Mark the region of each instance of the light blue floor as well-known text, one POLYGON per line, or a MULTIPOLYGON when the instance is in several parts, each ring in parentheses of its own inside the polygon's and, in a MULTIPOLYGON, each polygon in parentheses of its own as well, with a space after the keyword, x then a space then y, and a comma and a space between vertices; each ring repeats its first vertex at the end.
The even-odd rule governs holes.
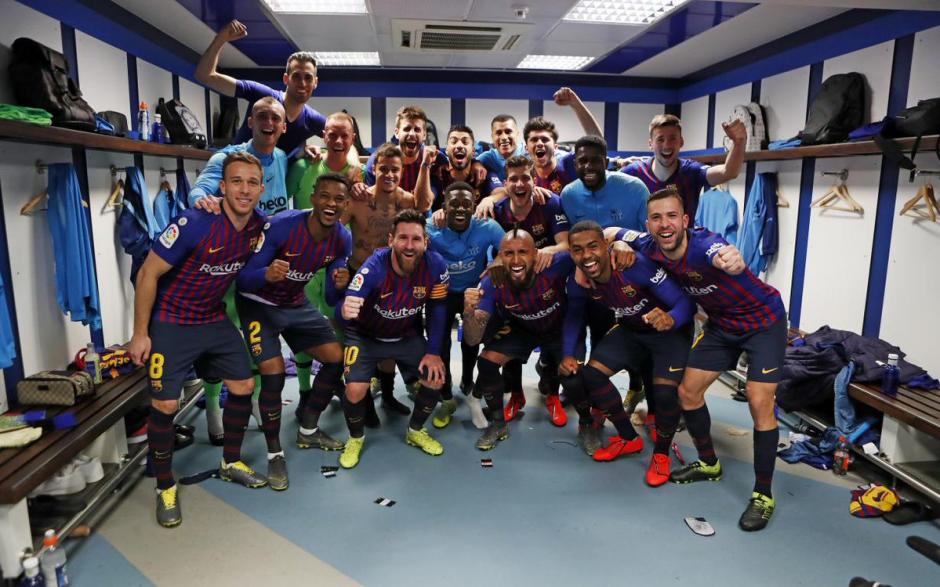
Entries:
POLYGON ((79 541, 68 541, 79 547, 67 550, 69 556, 67 566, 70 584, 75 587, 98 585, 109 585, 127 587, 148 587, 154 585, 101 535, 93 533, 88 537, 79 541))
MULTIPOLYGON (((610 463, 594 463, 574 445, 576 429, 574 418, 564 430, 551 427, 537 394, 531 394, 524 418, 511 424, 511 437, 487 454, 472 447, 479 433, 472 425, 462 402, 455 423, 443 431, 431 431, 446 446, 443 457, 430 457, 403 443, 407 417, 391 416, 379 407, 383 427, 369 431, 360 466, 328 480, 320 475, 320 465, 335 465, 338 454, 294 448, 293 404, 285 408, 283 437, 291 475, 291 489, 281 494, 209 480, 201 486, 294 543, 366 585, 730 585, 843 586, 856 574, 898 586, 940 585, 940 568, 904 545, 905 536, 917 533, 940 543, 940 530, 934 525, 895 527, 876 519, 862 520, 848 515, 849 491, 778 471, 773 485, 779 508, 767 530, 751 535, 737 529, 737 520, 750 494, 753 476, 752 464, 724 457, 725 478, 719 483, 649 488, 642 481, 650 451, 610 463), (705 516, 717 530, 713 538, 692 535, 682 520, 687 516, 705 516), (398 501, 388 509, 373 503, 380 496, 398 501), (479 466, 483 457, 494 459, 491 470, 479 466)), ((96 538, 75 554, 72 566, 77 585, 86 585, 85 577, 106 571, 109 585, 148 584, 103 538, 96 538)), ((201 413, 196 420, 199 443, 177 454, 175 470, 186 475, 216 465, 221 450, 207 444, 201 413)), ((746 405, 716 397, 709 402, 714 426, 751 428, 746 405)), ((261 432, 248 432, 243 458, 263 471, 265 449, 261 432)), ((323 429, 343 439, 346 434, 338 409, 330 408, 322 419, 323 429)), ((682 446, 687 459, 694 456, 692 446, 682 446)))

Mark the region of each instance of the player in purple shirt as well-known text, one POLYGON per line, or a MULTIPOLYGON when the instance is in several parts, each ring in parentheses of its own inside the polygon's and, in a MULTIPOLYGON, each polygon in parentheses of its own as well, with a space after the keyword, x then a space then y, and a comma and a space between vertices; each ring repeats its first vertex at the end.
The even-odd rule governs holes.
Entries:
POLYGON ((774 410, 774 397, 785 354, 787 335, 786 313, 779 293, 772 287, 762 282, 747 268, 739 251, 718 235, 701 228, 689 230, 681 196, 675 188, 668 188, 651 195, 648 206, 648 235, 621 230, 620 238, 664 267, 683 288, 709 315, 704 331, 693 344, 679 393, 684 418, 699 454, 699 460, 684 468, 673 472, 670 479, 677 483, 721 479, 722 470, 714 450, 710 433, 710 417, 704 399, 705 391, 723 371, 734 369, 742 352, 748 353, 747 396, 754 423, 754 460, 755 484, 751 499, 738 524, 743 530, 754 531, 765 528, 776 506, 771 491, 778 439, 778 430, 774 410))
MULTIPOLYGON (((492 315, 500 311, 508 320, 487 342, 478 360, 479 375, 477 385, 490 411, 492 421, 475 445, 479 450, 490 450, 510 435, 503 407, 504 384, 498 369, 512 359, 525 362, 536 347, 541 347, 541 353, 554 368, 543 370, 542 378, 547 382, 539 387, 548 391, 545 402, 553 424, 561 426, 558 414, 564 412, 556 387, 550 380, 557 378, 557 366, 562 358, 561 327, 567 304, 565 282, 575 267, 567 252, 557 253, 551 266, 541 273, 535 272, 536 250, 532 236, 523 230, 515 229, 503 236, 499 253, 500 268, 498 274, 504 274, 496 285, 492 276, 494 269, 482 281, 479 288, 468 288, 465 292, 464 314, 464 337, 468 344, 478 344, 484 337, 492 315)), ((560 383, 567 390, 572 378, 564 378, 560 383)), ((495 321, 489 330, 501 326, 495 321)), ((583 359, 583 345, 579 353, 583 359)))
POLYGON ((607 461, 642 450, 643 442, 633 429, 618 392, 609 379, 613 374, 629 366, 640 366, 652 360, 652 376, 648 393, 655 398, 657 431, 653 455, 646 477, 647 483, 653 486, 663 485, 669 478, 669 450, 679 419, 677 387, 682 377, 692 337, 692 318, 695 306, 663 269, 638 252, 631 268, 614 270, 602 228, 594 221, 583 221, 576 224, 568 234, 572 258, 588 280, 588 287, 581 286, 571 278, 568 285, 569 307, 565 323, 564 337, 565 357, 560 368, 563 374, 580 372, 587 394, 576 403, 580 417, 579 437, 586 451, 597 461, 607 461), (574 355, 575 344, 584 327, 584 313, 588 299, 613 310, 617 322, 592 349, 589 363, 581 369, 574 355), (606 447, 600 448, 593 429, 589 405, 591 401, 604 411, 619 432, 606 447))
POLYGON ((434 456, 443 454, 443 446, 422 427, 440 400, 440 389, 445 380, 445 371, 441 356, 449 278, 445 260, 438 254, 427 250, 426 218, 413 208, 396 214, 388 240, 389 248, 378 249, 359 269, 348 286, 341 314, 346 323, 345 349, 347 414, 350 435, 339 461, 344 468, 352 468, 358 464, 364 441, 365 398, 380 361, 393 358, 407 381, 412 376, 420 382, 406 436, 406 443, 434 456), (422 311, 427 313, 427 340, 423 337, 422 311))
POLYGON ((174 415, 178 410, 183 381, 194 364, 202 377, 212 376, 224 379, 230 390, 223 417, 225 439, 224 458, 219 471, 221 478, 254 488, 264 486, 267 481, 240 460, 240 444, 250 417, 253 380, 243 341, 236 328, 224 313, 223 296, 261 240, 265 219, 255 210, 263 189, 262 165, 258 159, 244 151, 228 154, 223 164, 222 213, 217 215, 197 210, 188 210, 169 225, 155 242, 138 275, 134 309, 134 333, 128 347, 131 358, 138 365, 149 359, 151 406, 148 427, 149 450, 158 488, 156 515, 158 522, 167 528, 181 524, 182 517, 172 467, 174 440, 174 415))
MULTIPOLYGON (((234 19, 219 31, 198 62, 194 75, 197 81, 223 95, 248 100, 248 112, 251 112, 253 102, 265 96, 271 96, 283 103, 287 119, 287 129, 276 145, 291 157, 297 148, 303 148, 309 137, 322 134, 326 120, 322 114, 307 105, 318 83, 316 61, 312 53, 303 51, 292 54, 288 59, 283 79, 285 91, 278 91, 257 82, 236 79, 217 71, 219 56, 225 44, 244 38, 248 35, 247 26, 234 19)), ((251 140, 251 132, 247 125, 247 116, 234 139, 235 145, 251 140)))
POLYGON ((722 127, 731 145, 724 164, 705 166, 693 160, 680 158, 679 154, 684 142, 682 137, 681 120, 672 114, 660 114, 651 120, 649 145, 653 153, 653 157, 639 159, 625 165, 620 171, 642 180, 651 193, 672 185, 678 190, 684 201, 686 213, 693 223, 702 189, 730 181, 738 176, 743 162, 747 137, 745 125, 739 120, 722 123, 722 127))
POLYGON ((302 415, 296 442, 301 449, 315 446, 324 450, 340 450, 344 445, 318 429, 319 416, 342 383, 342 348, 329 321, 307 299, 304 288, 321 267, 327 269, 326 301, 333 306, 338 300, 337 290, 342 290, 349 282, 346 260, 351 251, 351 234, 338 222, 348 202, 348 180, 343 174, 327 173, 319 177, 310 196, 312 210, 287 210, 274 216, 264 234, 263 244, 236 279, 240 294, 236 297, 236 306, 249 351, 260 372, 261 390, 259 401, 262 428, 266 440, 268 455, 268 481, 273 490, 287 490, 289 483, 285 457, 279 438, 285 370, 280 338, 284 338, 294 353, 304 352, 322 363, 310 392, 301 395, 302 415))
MULTIPOLYGON (((508 197, 496 204, 493 214, 495 220, 507 231, 516 228, 524 230, 532 236, 538 249, 535 270, 541 273, 551 262, 555 253, 567 250, 567 231, 570 223, 562 208, 560 197, 550 193, 542 204, 535 200, 534 163, 525 156, 514 156, 507 159, 505 188, 508 197)), ((510 422, 525 405, 526 401, 522 388, 522 364, 517 361, 511 361, 503 367, 503 378, 511 397, 505 408, 505 419, 510 422)), ((554 410, 557 426, 564 426, 567 422, 564 410, 554 410)), ((558 365, 545 365, 540 355, 538 366, 539 375, 546 369, 553 371, 558 365)), ((552 391, 558 394, 557 384, 552 391)), ((549 390, 543 388, 543 393, 547 394, 549 390)))

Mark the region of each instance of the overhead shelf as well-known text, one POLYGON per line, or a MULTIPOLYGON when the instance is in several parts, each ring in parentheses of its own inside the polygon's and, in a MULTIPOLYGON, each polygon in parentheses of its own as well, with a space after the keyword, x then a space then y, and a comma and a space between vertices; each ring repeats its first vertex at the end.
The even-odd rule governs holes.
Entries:
POLYGON ((55 127, 47 127, 16 121, 0 120, 0 140, 73 147, 82 147, 95 150, 123 152, 201 160, 207 160, 213 155, 212 151, 185 146, 153 143, 120 137, 55 127))
MULTIPOLYGON (((864 155, 881 155, 881 151, 874 141, 858 141, 854 142, 797 147, 785 149, 753 151, 745 153, 744 161, 766 161, 787 160, 807 158, 825 158, 864 155)), ((727 153, 720 153, 711 155, 689 156, 688 158, 703 163, 724 163, 727 153)), ((922 136, 918 152, 928 152, 935 149, 938 139, 938 135, 922 136)), ((893 139, 902 151, 910 151, 916 139, 912 137, 893 139)))

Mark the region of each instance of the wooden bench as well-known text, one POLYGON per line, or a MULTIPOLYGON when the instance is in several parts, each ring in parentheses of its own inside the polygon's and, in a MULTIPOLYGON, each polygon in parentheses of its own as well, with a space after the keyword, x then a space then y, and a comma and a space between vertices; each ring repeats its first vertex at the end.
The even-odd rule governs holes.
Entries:
MULTIPOLYGON (((147 392, 146 369, 140 368, 129 374, 98 386, 93 397, 83 400, 73 407, 62 410, 74 413, 78 425, 69 429, 45 432, 41 438, 26 447, 0 450, 0 563, 4 578, 13 578, 21 572, 19 557, 24 548, 33 546, 26 503, 27 495, 100 438, 104 441, 95 449, 103 463, 122 463, 128 453, 123 418, 129 411, 138 406, 147 392)), ((73 526, 80 520, 73 518, 69 526, 73 526)), ((107 485, 108 476, 99 485, 107 485)))
POLYGON ((850 397, 882 412, 886 415, 928 434, 935 438, 940 438, 940 391, 933 391, 913 389, 901 386, 896 397, 891 397, 882 393, 880 389, 867 385, 852 383, 849 389, 850 397))

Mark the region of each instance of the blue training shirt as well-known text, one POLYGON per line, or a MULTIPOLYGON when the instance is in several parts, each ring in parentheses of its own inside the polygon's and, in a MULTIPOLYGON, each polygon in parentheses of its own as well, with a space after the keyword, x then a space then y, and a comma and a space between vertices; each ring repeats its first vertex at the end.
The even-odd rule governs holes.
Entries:
MULTIPOLYGON (((494 148, 480 154, 475 159, 484 165, 489 172, 494 174, 502 181, 506 181, 506 171, 505 167, 506 159, 494 148)), ((512 156, 520 155, 525 156, 527 155, 524 145, 519 144, 512 156)))
POLYGON ((627 227, 637 231, 645 230, 647 214, 646 205, 650 193, 642 181, 619 172, 607 172, 605 184, 597 191, 590 191, 580 179, 568 184, 562 191, 561 198, 563 209, 572 225, 582 220, 592 220, 600 224, 602 228, 615 227, 627 227))
POLYGON ((289 202, 286 186, 287 158, 285 153, 277 147, 271 155, 262 155, 254 150, 252 141, 236 145, 229 145, 212 156, 198 177, 195 184, 190 191, 189 202, 190 207, 194 206, 197 201, 208 195, 221 196, 220 182, 223 178, 223 163, 228 153, 245 151, 257 157, 262 164, 264 191, 258 205, 258 209, 264 214, 269 215, 289 209, 289 202))
POLYGON ((429 249, 440 254, 447 264, 447 269, 450 276, 450 291, 460 293, 471 287, 476 287, 487 264, 487 254, 491 247, 495 254, 505 233, 498 223, 489 219, 472 218, 469 226, 464 232, 458 232, 448 227, 442 229, 432 225, 428 227, 430 245, 429 249))

